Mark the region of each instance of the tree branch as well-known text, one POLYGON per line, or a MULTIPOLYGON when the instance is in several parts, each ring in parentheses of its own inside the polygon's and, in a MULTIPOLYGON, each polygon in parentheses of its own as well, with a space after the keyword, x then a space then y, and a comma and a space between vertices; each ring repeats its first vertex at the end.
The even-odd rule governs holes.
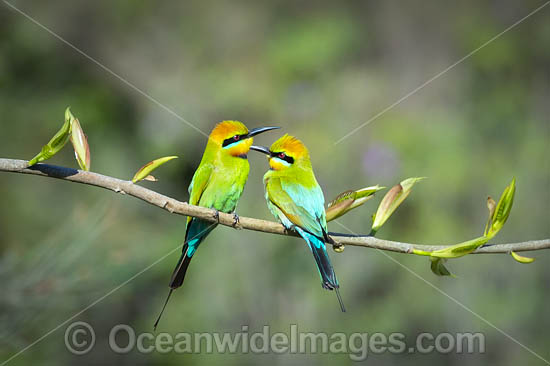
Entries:
MULTIPOLYGON (((0 171, 36 175, 96 186, 122 194, 129 195, 166 210, 172 213, 200 218, 212 222, 218 221, 215 215, 215 210, 188 204, 161 194, 128 181, 123 180, 95 173, 46 164, 37 164, 28 168, 28 161, 22 160, 0 158, 0 171)), ((414 249, 426 251, 431 251, 441 249, 449 245, 427 245, 404 243, 380 239, 370 236, 357 236, 334 233, 330 234, 339 244, 366 247, 402 253, 411 254, 414 249)), ((491 245, 479 248, 472 254, 508 253, 512 251, 530 251, 550 248, 550 239, 539 240, 516 243, 491 245)), ((281 224, 269 221, 245 217, 240 217, 238 228, 274 234, 298 236, 295 232, 287 231, 281 224)), ((226 226, 234 227, 234 215, 219 212, 219 223, 226 226)))

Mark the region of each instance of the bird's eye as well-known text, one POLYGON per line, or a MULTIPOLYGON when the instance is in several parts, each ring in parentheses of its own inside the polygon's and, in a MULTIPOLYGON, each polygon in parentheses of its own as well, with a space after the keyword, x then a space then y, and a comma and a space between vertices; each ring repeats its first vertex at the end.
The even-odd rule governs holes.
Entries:
POLYGON ((286 154, 284 153, 279 153, 278 158, 279 156, 279 158, 284 160, 286 156, 286 154))
POLYGON ((241 138, 240 137, 239 135, 235 135, 233 138, 233 140, 237 141, 241 138))

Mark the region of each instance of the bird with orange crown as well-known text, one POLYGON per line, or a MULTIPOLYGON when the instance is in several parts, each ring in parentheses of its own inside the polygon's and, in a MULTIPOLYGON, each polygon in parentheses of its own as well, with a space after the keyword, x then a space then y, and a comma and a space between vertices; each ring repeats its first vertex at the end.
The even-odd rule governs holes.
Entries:
POLYGON ((264 175, 265 195, 269 209, 276 218, 288 229, 295 229, 307 243, 315 259, 324 289, 335 290, 342 312, 346 311, 339 292, 339 284, 329 258, 326 247, 325 242, 333 243, 332 239, 328 236, 324 204, 324 195, 315 177, 310 160, 309 152, 303 143, 293 136, 285 135, 272 144, 270 148, 259 146, 251 146, 252 149, 268 155, 270 170, 264 175))
MULTIPOLYGON (((190 195, 189 204, 210 208, 227 213, 234 213, 248 177, 249 171, 249 165, 247 155, 253 142, 253 136, 280 127, 263 127, 250 130, 242 123, 237 121, 223 121, 215 126, 210 135, 201 161, 193 177, 188 189, 190 195)), ((181 256, 173 273, 169 284, 170 290, 163 307, 154 326, 156 328, 172 292, 183 284, 186 272, 193 256, 201 243, 218 224, 196 218, 188 217, 185 239, 181 256)), ((239 217, 235 215, 236 223, 239 217)))

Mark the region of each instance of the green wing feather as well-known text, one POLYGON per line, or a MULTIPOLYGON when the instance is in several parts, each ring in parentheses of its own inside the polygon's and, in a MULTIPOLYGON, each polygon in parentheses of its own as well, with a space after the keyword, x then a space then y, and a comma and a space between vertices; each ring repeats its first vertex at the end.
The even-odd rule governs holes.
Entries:
MULTIPOLYGON (((190 196, 189 203, 193 205, 200 205, 201 198, 212 176, 213 169, 213 165, 210 163, 201 162, 194 174, 191 182, 189 186, 188 191, 190 196)), ((190 215, 187 220, 189 222, 192 218, 190 215)))

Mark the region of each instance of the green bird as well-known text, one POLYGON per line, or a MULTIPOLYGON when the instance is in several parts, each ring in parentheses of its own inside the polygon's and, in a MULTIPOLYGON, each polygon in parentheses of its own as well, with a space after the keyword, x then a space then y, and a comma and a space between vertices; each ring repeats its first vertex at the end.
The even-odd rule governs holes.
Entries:
POLYGON ((328 236, 324 204, 324 195, 315 177, 311 164, 308 150, 301 141, 292 136, 285 135, 272 144, 270 148, 259 146, 251 146, 251 149, 267 154, 270 168, 264 176, 265 192, 268 207, 274 216, 288 229, 295 229, 307 243, 315 259, 324 289, 335 290, 342 312, 346 311, 339 292, 339 284, 329 258, 326 247, 325 242, 333 243, 332 239, 328 236))
MULTIPOLYGON (((190 204, 214 209, 226 213, 234 213, 248 177, 249 171, 249 163, 247 159, 247 155, 253 142, 253 136, 280 127, 260 127, 249 131, 243 123, 236 121, 223 121, 216 125, 210 135, 201 161, 193 177, 188 189, 190 196, 189 200, 190 204)), ((173 273, 169 284, 170 290, 163 307, 154 325, 155 330, 172 292, 183 284, 186 272, 193 256, 201 243, 218 224, 188 216, 185 240, 182 250, 182 254, 173 273)), ((235 221, 238 222, 238 217, 235 213, 235 221)))

